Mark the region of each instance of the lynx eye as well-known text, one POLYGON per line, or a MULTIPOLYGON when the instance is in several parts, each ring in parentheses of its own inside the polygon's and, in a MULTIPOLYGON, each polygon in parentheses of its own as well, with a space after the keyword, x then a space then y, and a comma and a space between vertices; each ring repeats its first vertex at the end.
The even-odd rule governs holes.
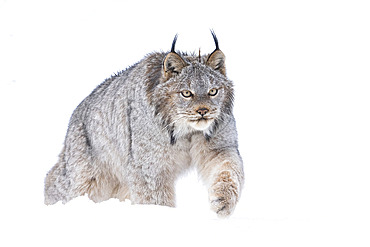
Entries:
POLYGON ((187 90, 185 90, 181 92, 181 95, 186 98, 190 98, 193 94, 189 91, 187 90))
POLYGON ((208 94, 211 96, 213 96, 217 95, 218 91, 218 89, 211 89, 208 94))

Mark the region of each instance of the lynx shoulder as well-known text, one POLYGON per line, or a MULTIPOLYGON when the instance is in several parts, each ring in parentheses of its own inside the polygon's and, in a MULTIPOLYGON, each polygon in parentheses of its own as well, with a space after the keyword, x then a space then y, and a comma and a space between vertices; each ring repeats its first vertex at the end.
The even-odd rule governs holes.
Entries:
POLYGON ((219 46, 216 35, 212 32, 216 47, 212 53, 203 56, 175 51, 177 35, 174 39, 169 53, 152 53, 136 64, 106 80, 81 102, 71 116, 63 148, 58 161, 48 173, 45 179, 45 204, 49 205, 61 201, 65 203, 78 196, 87 194, 89 198, 95 202, 100 202, 111 198, 128 199, 135 204, 155 204, 175 207, 175 182, 180 175, 190 168, 195 168, 208 188, 211 208, 221 217, 228 216, 232 213, 240 197, 244 181, 243 164, 238 150, 237 135, 233 113, 233 83, 226 77, 225 57, 219 46))

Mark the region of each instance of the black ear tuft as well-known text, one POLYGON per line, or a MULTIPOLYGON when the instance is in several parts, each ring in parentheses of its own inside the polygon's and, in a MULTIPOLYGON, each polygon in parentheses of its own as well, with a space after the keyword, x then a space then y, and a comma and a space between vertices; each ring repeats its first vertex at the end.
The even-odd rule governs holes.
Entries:
POLYGON ((214 40, 216 48, 215 51, 218 50, 219 50, 218 40, 216 35, 214 31, 215 30, 210 29, 212 30, 210 30, 214 40))
POLYGON ((225 55, 223 53, 219 48, 219 45, 217 37, 214 31, 212 30, 211 29, 211 33, 213 37, 215 44, 216 48, 208 57, 206 64, 215 70, 219 71, 221 74, 226 75, 225 59, 225 55))
POLYGON ((178 36, 178 34, 176 34, 172 43, 171 50, 171 52, 176 53, 175 51, 175 47, 178 36))

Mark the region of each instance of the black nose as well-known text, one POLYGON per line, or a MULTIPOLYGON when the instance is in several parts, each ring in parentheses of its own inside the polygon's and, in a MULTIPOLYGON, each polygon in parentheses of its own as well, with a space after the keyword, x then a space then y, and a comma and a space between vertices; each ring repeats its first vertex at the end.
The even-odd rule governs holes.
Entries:
POLYGON ((201 108, 196 111, 198 113, 203 117, 209 110, 206 108, 201 108))

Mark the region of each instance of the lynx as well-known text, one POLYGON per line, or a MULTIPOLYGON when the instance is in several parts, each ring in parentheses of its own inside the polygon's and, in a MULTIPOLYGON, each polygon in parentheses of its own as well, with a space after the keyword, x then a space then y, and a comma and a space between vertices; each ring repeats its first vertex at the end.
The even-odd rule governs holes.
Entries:
POLYGON ((113 197, 123 201, 128 198, 134 204, 153 204, 175 207, 175 184, 178 177, 191 168, 195 168, 208 190, 211 208, 221 218, 232 214, 240 197, 244 181, 243 163, 238 150, 237 134, 233 112, 233 83, 226 77, 225 57, 219 46, 217 36, 211 31, 217 49, 207 55, 189 54, 175 51, 177 34, 173 40, 171 50, 167 53, 159 52, 151 53, 139 62, 106 80, 78 105, 71 117, 63 148, 58 161, 47 174, 45 181, 45 204, 50 205, 60 201, 65 203, 78 196, 87 194, 89 198, 95 202, 100 202, 113 197))

